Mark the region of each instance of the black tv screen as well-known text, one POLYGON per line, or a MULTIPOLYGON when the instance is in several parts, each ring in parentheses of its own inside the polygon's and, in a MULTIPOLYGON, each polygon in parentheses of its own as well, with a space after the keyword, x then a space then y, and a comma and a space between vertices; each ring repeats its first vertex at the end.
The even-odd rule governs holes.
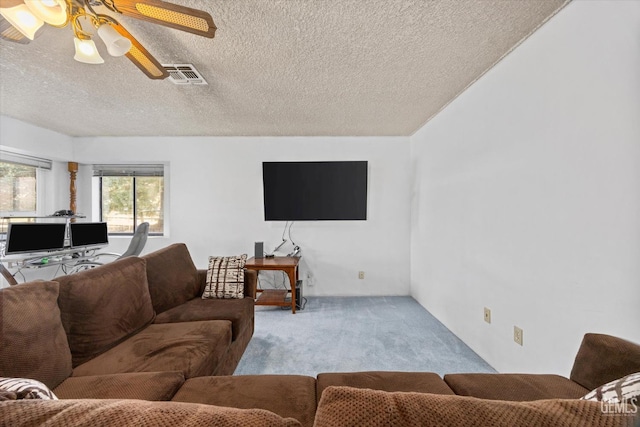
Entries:
POLYGON ((94 223, 70 223, 70 243, 72 248, 95 246, 100 246, 108 244, 108 238, 107 223, 103 222, 98 222, 94 223))
POLYGON ((66 225, 63 221, 62 223, 11 223, 8 227, 5 254, 36 252, 60 250, 64 248, 66 225))
POLYGON ((368 163, 364 161, 326 161, 324 162, 263 162, 263 187, 265 220, 270 221, 350 220, 367 220, 367 181, 368 163))

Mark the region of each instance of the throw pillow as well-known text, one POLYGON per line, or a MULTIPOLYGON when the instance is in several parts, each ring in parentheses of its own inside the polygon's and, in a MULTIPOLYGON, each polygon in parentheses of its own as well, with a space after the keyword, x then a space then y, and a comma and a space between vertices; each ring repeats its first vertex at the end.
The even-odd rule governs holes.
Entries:
POLYGON ((599 401, 609 403, 621 403, 630 401, 632 399, 636 399, 636 401, 640 401, 640 372, 638 372, 610 382, 599 387, 593 390, 581 398, 581 400, 599 401))
POLYGON ((585 401, 576 399, 556 399, 515 402, 511 401, 482 399, 468 396, 409 392, 389 392, 378 390, 331 386, 324 390, 318 404, 313 427, 361 427, 418 426, 443 427, 489 426, 496 427, 532 426, 539 427, 582 426, 599 427, 627 426, 627 417, 613 417, 603 412, 601 405, 596 402, 585 401))
POLYGON ((13 400, 30 399, 53 400, 58 400, 54 393, 44 384, 37 380, 21 378, 0 378, 0 392, 3 396, 0 400, 13 400))
POLYGON ((243 254, 239 256, 217 257, 213 256, 209 257, 209 262, 205 288, 201 298, 205 299, 210 298, 233 299, 231 298, 239 299, 244 298, 244 268, 248 254, 243 254))
POLYGON ((148 286, 145 260, 137 257, 127 257, 95 268, 71 275, 61 276, 56 279, 60 284, 60 291, 57 303, 60 308, 62 323, 67 333, 72 355, 74 368, 107 351, 152 323, 155 317, 148 286))
POLYGON ((59 284, 52 281, 41 281, 27 283, 0 289, 0 377, 33 378, 42 382, 52 389, 56 387, 72 374, 72 356, 61 318, 61 314, 58 304, 59 284))
POLYGON ((63 399, 55 401, 33 401, 13 402, 9 405, 0 406, 0 425, 15 427, 52 426, 58 427, 77 426, 116 426, 120 427, 163 426, 195 427, 210 426, 229 426, 252 427, 262 426, 279 427, 301 427, 300 423, 292 418, 285 418, 263 409, 242 409, 192 403, 161 402, 121 399, 63 399))

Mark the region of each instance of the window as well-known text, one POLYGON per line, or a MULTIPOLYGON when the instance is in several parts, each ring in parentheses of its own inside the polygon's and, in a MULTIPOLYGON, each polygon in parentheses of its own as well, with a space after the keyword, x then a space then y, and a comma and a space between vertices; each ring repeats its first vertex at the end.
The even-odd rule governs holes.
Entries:
MULTIPOLYGON (((10 220, 16 222, 28 222, 34 220, 24 217, 37 215, 39 202, 39 177, 41 170, 51 170, 51 161, 0 150, 0 216, 13 216, 17 218, 10 220)), ((0 233, 6 233, 8 221, 0 221, 0 233)))
POLYGON ((37 197, 36 186, 36 167, 4 162, 0 162, 0 211, 5 212, 35 214, 37 197))
POLYGON ((139 224, 146 222, 150 223, 149 235, 162 235, 164 231, 164 165, 94 165, 94 179, 99 180, 99 194, 100 220, 107 223, 109 234, 133 234, 139 224))

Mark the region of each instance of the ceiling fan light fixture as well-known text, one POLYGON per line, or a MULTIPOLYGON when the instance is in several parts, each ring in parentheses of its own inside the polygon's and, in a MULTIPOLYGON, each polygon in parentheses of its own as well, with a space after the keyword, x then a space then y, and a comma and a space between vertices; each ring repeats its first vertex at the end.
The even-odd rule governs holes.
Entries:
POLYGON ((27 38, 4 18, 0 15, 0 39, 22 44, 29 44, 29 39, 27 38))
POLYGON ((44 21, 43 21, 32 13, 28 7, 24 3, 16 6, 5 8, 0 8, 0 13, 9 23, 26 37, 33 41, 36 31, 44 25, 44 21))
POLYGON ((75 54, 74 58, 76 61, 91 64, 101 64, 105 62, 98 52, 97 48, 93 40, 89 39, 82 40, 76 37, 74 39, 75 50, 75 54))
POLYGON ((97 31, 98 34, 105 44, 110 55, 116 57, 125 55, 132 48, 132 41, 118 33, 110 24, 106 23, 100 26, 97 31))
POLYGON ((127 52, 126 57, 140 69, 145 74, 151 79, 164 79, 170 75, 155 58, 120 24, 114 24, 113 27, 117 31, 124 37, 128 38, 132 43, 131 49, 127 52))
POLYGON ((68 17, 67 10, 67 6, 65 0, 25 0, 25 3, 31 12, 37 17, 43 21, 54 26, 64 26, 67 22, 68 17))
POLYGON ((73 32, 75 51, 74 59, 79 62, 91 64, 100 64, 105 63, 94 42, 96 32, 104 42, 110 56, 125 56, 151 79, 166 79, 170 73, 114 18, 109 14, 103 14, 95 11, 94 7, 104 7, 113 13, 120 14, 209 38, 215 37, 216 27, 210 14, 204 11, 170 3, 163 0, 0 0, 0 39, 25 44, 34 39, 38 31, 45 23, 61 28, 70 25, 73 32), (89 33, 83 29, 84 25, 98 31, 89 33))

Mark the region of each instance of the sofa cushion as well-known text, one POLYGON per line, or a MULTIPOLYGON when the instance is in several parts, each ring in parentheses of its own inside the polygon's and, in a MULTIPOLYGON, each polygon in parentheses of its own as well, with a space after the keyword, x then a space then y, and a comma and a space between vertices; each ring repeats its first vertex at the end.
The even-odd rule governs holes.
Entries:
POLYGON ((62 321, 68 337, 75 367, 103 353, 137 332, 152 322, 155 315, 151 302, 147 283, 145 261, 135 257, 129 257, 86 271, 57 278, 60 283, 60 293, 58 301, 62 315, 62 321))
POLYGON ((58 283, 49 281, 38 281, 0 289, 0 377, 19 377, 37 379, 52 389, 72 374, 72 357, 57 303, 59 288, 58 283))
POLYGON ((614 403, 621 403, 633 400, 634 403, 640 402, 640 372, 638 372, 610 382, 599 387, 585 395, 580 399, 587 400, 600 401, 614 403))
POLYGON ((290 427, 301 426, 296 420, 283 418, 268 411, 257 409, 246 410, 205 405, 167 402, 150 402, 139 400, 75 400, 42 401, 25 401, 0 402, 0 411, 3 415, 0 426, 29 427, 45 425, 49 427, 92 426, 116 426, 120 427, 163 426, 198 427, 209 426, 248 427, 290 427))
POLYGON ((515 402, 486 400, 469 397, 421 393, 393 392, 347 387, 330 387, 325 390, 316 412, 315 427, 342 427, 357 426, 378 427, 397 426, 463 427, 488 425, 495 427, 529 426, 544 427, 581 426, 601 427, 630 425, 631 417, 611 416, 602 413, 599 403, 579 400, 542 400, 534 402, 515 402))
POLYGON ((437 374, 429 372, 401 372, 379 371, 370 371, 368 372, 326 373, 321 373, 317 375, 317 399, 320 400, 323 391, 330 386, 347 386, 359 388, 364 388, 394 392, 400 391, 407 392, 415 392, 445 394, 453 395, 453 392, 442 379, 437 374))
POLYGON ((23 378, 0 378, 0 392, 3 396, 0 400, 38 399, 43 400, 58 400, 57 396, 44 384, 36 380, 23 378))
POLYGON ((140 373, 127 373, 78 377, 70 377, 53 390, 60 399, 135 399, 155 401, 169 401, 186 379, 181 372, 142 372, 140 373))
POLYGON ((193 378, 186 381, 173 398, 172 401, 203 403, 220 406, 249 409, 254 408, 268 410, 281 416, 295 418, 304 426, 312 427, 314 419, 316 406, 315 378, 297 375, 247 375, 245 376, 225 376, 193 378))
POLYGON ((180 305, 194 298, 199 297, 200 287, 197 270, 185 244, 179 243, 171 245, 141 257, 147 261, 147 274, 149 290, 155 311, 159 313, 180 305))
POLYGON ((209 262, 206 280, 205 288, 202 295, 203 299, 210 298, 233 299, 244 298, 244 268, 248 254, 243 254, 238 256, 233 256, 217 257, 215 256, 209 257, 209 262))
POLYGON ((484 399, 518 401, 527 401, 545 399, 577 399, 584 395, 588 390, 564 377, 556 375, 536 374, 504 374, 470 373, 468 374, 448 374, 444 376, 444 380, 457 395, 471 396, 484 399))
POLYGON ((229 320, 232 324, 233 340, 235 341, 245 328, 250 327, 254 316, 254 302, 251 298, 233 299, 203 299, 198 297, 181 305, 168 310, 158 315, 154 322, 157 323, 169 323, 208 320, 229 320))
POLYGON ((134 372, 151 372, 180 371, 187 378, 211 374, 223 358, 226 353, 231 342, 231 324, 227 321, 203 321, 179 323, 154 324, 129 338, 117 346, 74 369, 73 376, 101 375, 117 373, 134 372))
POLYGON ((575 359, 570 376, 571 380, 590 390, 617 379, 635 372, 640 372, 640 345, 610 335, 587 333, 584 337, 575 359))

